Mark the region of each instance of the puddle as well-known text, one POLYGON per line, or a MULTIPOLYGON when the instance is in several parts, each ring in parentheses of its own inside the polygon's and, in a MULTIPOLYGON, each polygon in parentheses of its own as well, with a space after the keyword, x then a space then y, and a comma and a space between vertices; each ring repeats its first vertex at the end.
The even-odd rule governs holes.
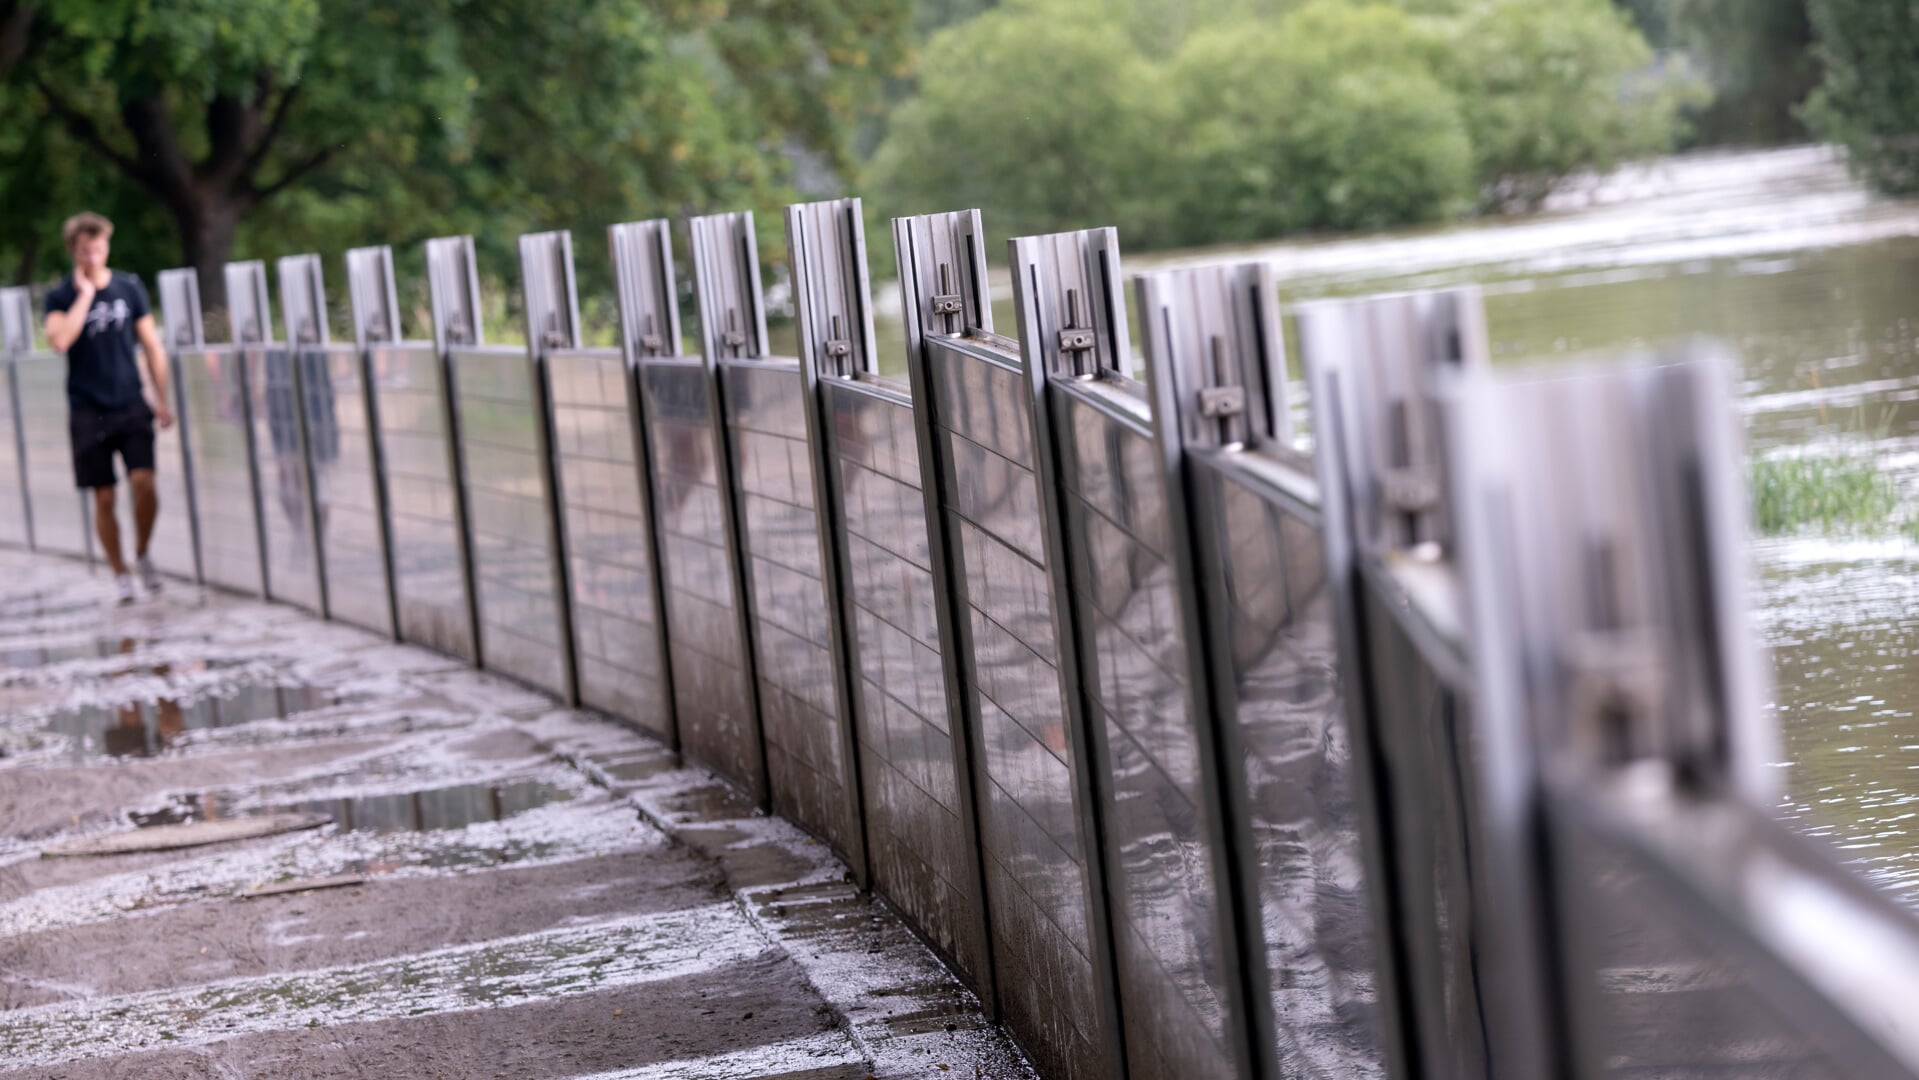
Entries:
POLYGON ((72 757, 81 758, 102 754, 115 757, 148 757, 166 750, 188 731, 224 728, 265 720, 276 719, 341 703, 341 694, 303 685, 269 683, 246 684, 185 704, 170 698, 112 706, 88 706, 52 713, 36 724, 42 731, 69 736, 72 757))
POLYGON ((106 658, 122 652, 128 652, 148 643, 145 639, 94 639, 57 645, 0 645, 0 669, 22 669, 42 667, 77 660, 106 658))
POLYGON ((242 796, 188 794, 155 811, 130 813, 128 818, 138 827, 158 827, 286 813, 327 814, 339 830, 358 832, 423 832, 457 829, 478 823, 498 822, 544 805, 571 800, 575 794, 560 785, 544 781, 527 780, 493 784, 467 784, 419 791, 329 799, 294 801, 241 807, 242 796))

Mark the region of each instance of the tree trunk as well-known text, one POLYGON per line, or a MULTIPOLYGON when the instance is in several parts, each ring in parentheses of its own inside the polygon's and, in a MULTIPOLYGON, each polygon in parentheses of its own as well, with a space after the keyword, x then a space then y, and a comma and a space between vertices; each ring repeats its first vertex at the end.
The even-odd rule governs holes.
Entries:
POLYGON ((174 208, 185 264, 197 271, 202 302, 209 324, 206 337, 209 341, 226 340, 226 298, 224 268, 231 258, 237 229, 247 209, 239 201, 219 193, 200 192, 188 205, 174 208))
POLYGON ((14 275, 14 283, 19 286, 29 286, 33 284, 36 271, 41 240, 37 232, 23 238, 14 275))

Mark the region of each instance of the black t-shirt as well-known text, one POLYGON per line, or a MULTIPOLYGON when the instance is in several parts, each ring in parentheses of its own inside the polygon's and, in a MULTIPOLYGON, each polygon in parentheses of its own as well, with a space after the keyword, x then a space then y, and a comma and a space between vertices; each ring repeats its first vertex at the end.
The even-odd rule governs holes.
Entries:
MULTIPOLYGON (((149 295, 137 276, 114 271, 107 286, 98 290, 86 316, 84 329, 67 351, 68 372, 67 391, 71 408, 111 412, 126 409, 142 401, 141 381, 136 359, 136 321, 150 313, 149 295)), ((47 293, 44 306, 48 314, 70 310, 78 294, 70 275, 47 293)))

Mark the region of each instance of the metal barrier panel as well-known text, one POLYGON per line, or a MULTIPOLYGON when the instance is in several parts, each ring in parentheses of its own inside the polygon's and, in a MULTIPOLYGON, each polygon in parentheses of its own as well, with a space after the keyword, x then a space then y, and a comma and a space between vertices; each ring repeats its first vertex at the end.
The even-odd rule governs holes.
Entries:
POLYGON ((325 612, 320 557, 315 549, 314 504, 294 352, 281 345, 247 346, 239 352, 251 404, 252 446, 260 496, 261 532, 268 599, 287 600, 316 613, 325 612))
POLYGON ((936 593, 912 400, 903 386, 878 381, 829 381, 824 387, 832 493, 853 623, 850 636, 858 679, 858 750, 870 869, 874 888, 898 906, 968 980, 985 986, 990 964, 969 793, 964 789, 964 746, 948 702, 936 593))
POLYGON ((1691 1080, 1733 1076, 1762 1080, 1912 1077, 1919 1055, 1908 1021, 1919 981, 1909 963, 1919 952, 1919 932, 1907 913, 1762 812, 1667 792, 1634 791, 1626 786, 1557 799, 1549 836, 1565 906, 1564 943, 1572 963, 1575 1076, 1590 1079, 1654 1076, 1691 1080), (1855 952, 1840 943, 1852 934, 1872 934, 1876 948, 1855 952))
POLYGON ((465 547, 460 533, 460 491, 449 419, 450 410, 441 355, 429 342, 403 342, 389 345, 369 344, 367 353, 379 450, 388 496, 388 520, 399 636, 404 640, 476 663, 479 657, 468 592, 465 547))
POLYGON ((847 758, 830 638, 831 606, 823 584, 812 462, 805 421, 806 401, 798 365, 790 359, 723 361, 719 368, 746 573, 761 726, 773 808, 826 837, 850 864, 861 863, 860 826, 855 814, 853 763, 847 758))
POLYGON ((1370 905, 1370 868, 1363 848, 1354 774, 1359 767, 1343 715, 1331 593, 1322 550, 1319 514, 1305 461, 1283 470, 1261 461, 1222 455, 1187 459, 1193 530, 1216 540, 1199 553, 1203 617, 1215 650, 1213 691, 1228 724, 1226 764, 1243 793, 1241 873, 1246 876, 1261 952, 1247 959, 1260 963, 1270 1021, 1270 1051, 1281 1075, 1337 1080, 1387 1075, 1379 997, 1381 943, 1370 905))
POLYGON ((448 353, 471 542, 480 621, 480 652, 486 669, 500 671, 568 699, 570 680, 564 647, 557 545, 550 509, 550 469, 539 411, 541 407, 537 370, 522 347, 452 346, 448 353))
POLYGON ((625 357, 618 350, 551 351, 545 361, 553 415, 554 453, 560 476, 580 701, 627 719, 670 742, 674 734, 657 597, 639 431, 637 389, 625 357))
POLYGON ((240 352, 229 345, 204 348, 179 350, 174 356, 175 372, 188 421, 182 434, 194 468, 194 498, 198 516, 204 582, 251 595, 265 595, 250 425, 246 375, 240 352))
POLYGON ((24 451, 27 494, 32 506, 34 549, 87 558, 93 553, 88 496, 76 488, 67 420, 66 365, 62 356, 43 353, 30 353, 15 360, 15 388, 19 404, 21 439, 24 451))
POLYGON ((21 427, 19 423, 18 396, 14 390, 15 362, 11 356, 0 356, 0 410, 0 544, 22 547, 31 546, 31 533, 21 427))
POLYGON ((1129 1075, 1170 1078, 1238 1074, 1245 1047, 1231 1027, 1236 957, 1221 939, 1224 903, 1218 847, 1220 790, 1191 701, 1189 656, 1169 547, 1169 519, 1149 408, 1136 383, 1108 378, 1093 381, 1054 379, 1048 389, 1059 447, 1059 474, 1083 688, 1104 786, 1100 797, 1129 1075))
POLYGON ((174 398, 175 424, 167 429, 155 428, 155 486, 160 508, 150 540, 149 555, 154 565, 162 572, 196 582, 200 577, 195 520, 194 493, 191 481, 186 429, 189 424, 184 393, 177 375, 173 375, 170 390, 174 398))
POLYGON ((973 746, 979 824, 999 1006, 1005 1021, 1047 1075, 1103 1078, 1116 1073, 1110 1020, 1103 1012, 1093 891, 1086 864, 1099 855, 1081 827, 1074 774, 1077 737, 1070 732, 1060 673, 1052 584, 1041 528, 1031 392, 1023 385, 1017 342, 985 334, 926 339, 927 395, 917 422, 931 425, 940 482, 940 518, 957 598, 958 638, 953 644, 960 667, 973 746))
POLYGON ((641 360, 640 374, 653 496, 661 554, 661 583, 666 595, 667 635, 680 744, 687 753, 722 772, 764 800, 765 773, 728 532, 730 528, 718 430, 710 378, 703 360, 673 356, 654 356, 641 360))
POLYGON ((296 351, 315 518, 327 594, 328 615, 383 634, 395 633, 387 583, 388 569, 374 442, 365 377, 365 356, 357 346, 302 347, 296 351))

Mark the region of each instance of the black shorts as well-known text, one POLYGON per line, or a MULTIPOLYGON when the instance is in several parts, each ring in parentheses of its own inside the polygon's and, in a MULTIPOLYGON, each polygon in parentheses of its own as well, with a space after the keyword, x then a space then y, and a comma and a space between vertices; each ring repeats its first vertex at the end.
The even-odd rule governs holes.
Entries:
POLYGON ((128 473, 141 469, 152 470, 155 465, 154 414, 144 401, 124 409, 108 412, 71 407, 69 426, 76 482, 79 488, 111 487, 117 482, 113 457, 119 455, 128 473))

